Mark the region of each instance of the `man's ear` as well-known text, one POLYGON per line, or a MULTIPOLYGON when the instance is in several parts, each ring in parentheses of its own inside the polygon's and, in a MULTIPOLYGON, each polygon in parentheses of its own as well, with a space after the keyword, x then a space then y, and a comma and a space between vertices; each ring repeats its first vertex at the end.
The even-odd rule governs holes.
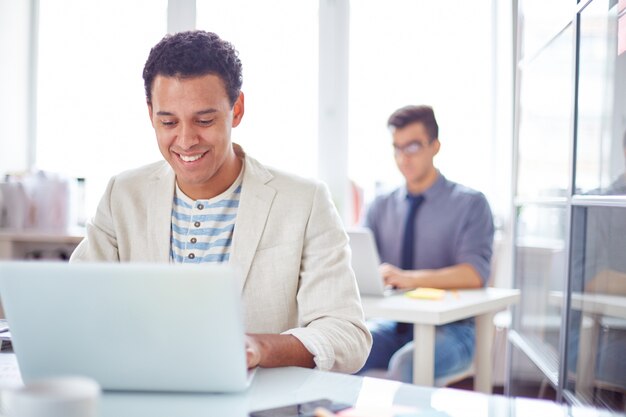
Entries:
POLYGON ((433 142, 432 144, 433 148, 433 156, 437 155, 440 149, 440 141, 436 138, 433 142))
POLYGON ((240 123, 243 117, 244 113, 244 95, 241 91, 233 107, 233 112, 232 127, 237 127, 240 123))

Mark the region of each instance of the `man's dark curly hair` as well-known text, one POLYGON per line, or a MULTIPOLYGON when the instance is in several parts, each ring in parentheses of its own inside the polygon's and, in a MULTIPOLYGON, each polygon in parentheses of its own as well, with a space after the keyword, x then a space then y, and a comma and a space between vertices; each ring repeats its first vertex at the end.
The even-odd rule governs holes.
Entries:
POLYGON ((154 79, 159 75, 170 77, 177 77, 186 78, 213 74, 219 76, 223 82, 232 107, 239 96, 242 83, 242 65, 237 52, 232 44, 221 39, 217 34, 199 30, 176 33, 172 35, 168 34, 157 44, 151 50, 143 71, 143 76, 147 101, 151 103, 152 96, 151 91, 154 79))

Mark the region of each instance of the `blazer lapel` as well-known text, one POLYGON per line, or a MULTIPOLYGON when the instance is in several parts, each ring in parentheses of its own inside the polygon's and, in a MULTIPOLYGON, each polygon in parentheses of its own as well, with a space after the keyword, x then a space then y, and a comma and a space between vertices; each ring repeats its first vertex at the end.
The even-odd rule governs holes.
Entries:
POLYGON ((265 227, 276 191, 266 184, 273 176, 268 170, 251 157, 245 156, 245 168, 239 205, 233 239, 230 264, 235 266, 240 274, 238 283, 239 291, 243 290, 252 262, 265 227))
POLYGON ((170 252, 171 214, 175 183, 175 174, 165 162, 163 168, 158 171, 149 184, 150 190, 149 202, 146 213, 148 232, 148 251, 149 261, 164 263, 168 263, 170 259, 170 252))

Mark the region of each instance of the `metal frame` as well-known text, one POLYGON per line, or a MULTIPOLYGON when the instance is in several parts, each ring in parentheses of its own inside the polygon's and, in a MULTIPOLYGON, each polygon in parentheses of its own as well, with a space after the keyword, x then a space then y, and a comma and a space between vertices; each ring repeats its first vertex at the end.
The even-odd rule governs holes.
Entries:
POLYGON ((571 261, 572 253, 571 249, 572 235, 572 223, 573 219, 571 201, 575 190, 576 166, 576 148, 578 105, 578 87, 579 67, 578 63, 579 29, 578 14, 576 14, 571 24, 573 28, 573 69, 571 82, 573 91, 571 107, 571 118, 569 152, 569 184, 567 194, 568 198, 566 210, 566 229, 565 238, 567 243, 565 247, 565 254, 566 264, 564 270, 565 274, 564 293, 562 308, 563 312, 559 337, 560 356, 559 361, 559 376, 557 394, 557 402, 563 402, 563 393, 566 383, 567 361, 567 342, 569 334, 568 326, 570 321, 571 289, 571 261))

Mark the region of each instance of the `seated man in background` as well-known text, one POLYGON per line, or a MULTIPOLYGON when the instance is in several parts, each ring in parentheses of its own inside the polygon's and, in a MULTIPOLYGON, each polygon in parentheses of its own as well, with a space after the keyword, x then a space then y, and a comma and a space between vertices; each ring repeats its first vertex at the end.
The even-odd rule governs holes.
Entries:
POLYGON ((71 262, 85 261, 185 263, 229 263, 242 272, 241 283, 249 367, 300 366, 354 373, 363 365, 371 345, 371 336, 365 324, 354 275, 350 267, 347 236, 326 187, 322 184, 267 168, 245 153, 240 146, 231 141, 231 130, 241 123, 244 113, 244 96, 242 92, 242 66, 234 47, 211 32, 192 31, 166 36, 151 50, 143 72, 148 110, 159 148, 165 160, 119 174, 111 179, 94 217, 88 224, 86 237, 72 255, 71 262))
MULTIPOLYGON (((448 289, 479 288, 485 286, 489 277, 494 231, 492 215, 487 201, 482 193, 447 180, 435 167, 433 161, 439 150, 438 127, 433 110, 430 106, 407 106, 396 111, 389 117, 388 126, 392 132, 395 161, 406 182, 404 186, 386 195, 380 196, 369 206, 364 225, 372 230, 382 262, 380 269, 386 284, 402 289, 425 287, 448 289)), ((388 321, 369 322, 373 337, 372 351, 362 371, 375 368, 388 369, 388 377, 406 382, 412 382, 413 338, 413 325, 388 321)), ((472 362, 475 344, 473 319, 469 319, 437 327, 435 351, 435 378, 451 375, 467 369, 472 362)))

